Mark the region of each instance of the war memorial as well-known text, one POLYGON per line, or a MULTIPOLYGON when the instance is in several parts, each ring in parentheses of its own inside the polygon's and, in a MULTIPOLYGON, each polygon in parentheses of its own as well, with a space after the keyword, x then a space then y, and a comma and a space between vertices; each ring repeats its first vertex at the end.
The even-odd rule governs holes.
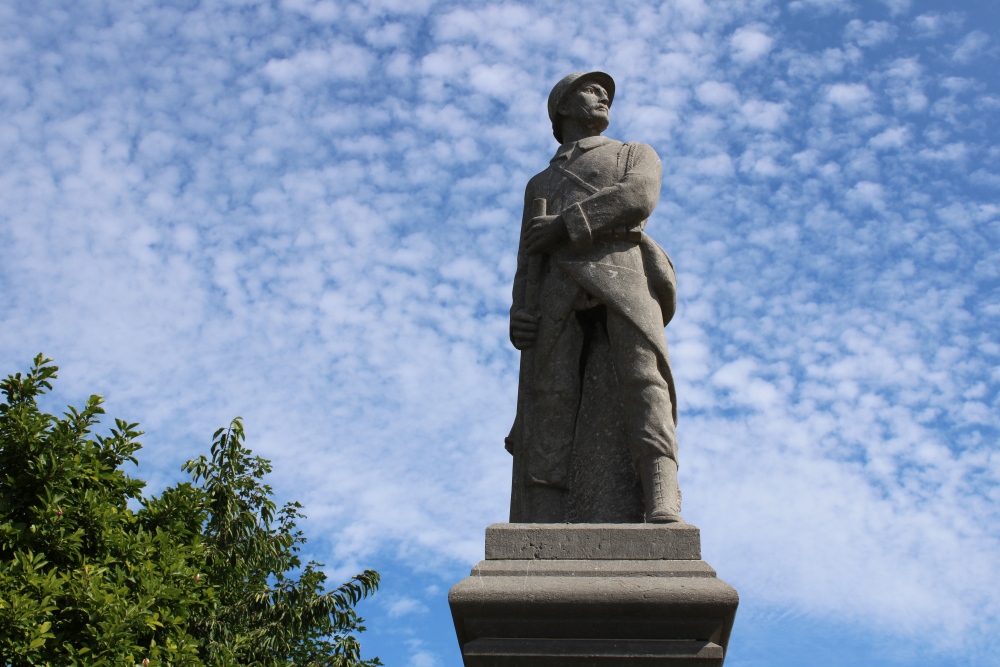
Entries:
POLYGON ((449 601, 466 667, 680 666, 722 666, 739 597, 701 558, 699 529, 683 521, 678 480, 677 400, 664 331, 676 311, 676 277, 668 254, 643 230, 660 197, 661 160, 648 144, 619 142, 605 136, 616 85, 606 72, 572 73, 558 82, 548 97, 548 111, 558 148, 548 167, 532 178, 526 186, 510 320, 510 339, 521 355, 516 418, 505 443, 513 458, 510 522, 487 527, 484 560, 450 590, 449 601))

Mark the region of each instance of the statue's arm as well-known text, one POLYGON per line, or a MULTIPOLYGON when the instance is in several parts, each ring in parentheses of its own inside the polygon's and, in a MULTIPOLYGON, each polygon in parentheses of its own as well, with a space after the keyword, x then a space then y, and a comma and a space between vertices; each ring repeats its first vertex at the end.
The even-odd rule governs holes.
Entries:
POLYGON ((512 306, 510 312, 509 336, 514 347, 521 350, 528 348, 533 344, 537 332, 538 320, 537 314, 529 313, 526 310, 529 258, 526 248, 525 236, 531 217, 531 212, 530 204, 533 200, 533 193, 532 182, 528 182, 525 193, 517 257, 517 264, 512 293, 512 306))
POLYGON ((532 189, 530 181, 526 188, 519 237, 517 256, 517 262, 512 293, 513 300, 511 310, 512 314, 524 308, 526 297, 527 273, 529 258, 525 246, 525 234, 529 220, 530 212, 529 205, 531 201, 530 197, 532 189))
POLYGON ((619 227, 641 222, 648 218, 658 202, 662 178, 662 165, 655 151, 647 144, 634 144, 634 164, 615 185, 604 188, 582 201, 561 212, 560 216, 565 224, 573 248, 579 253, 589 248, 595 235, 619 227))

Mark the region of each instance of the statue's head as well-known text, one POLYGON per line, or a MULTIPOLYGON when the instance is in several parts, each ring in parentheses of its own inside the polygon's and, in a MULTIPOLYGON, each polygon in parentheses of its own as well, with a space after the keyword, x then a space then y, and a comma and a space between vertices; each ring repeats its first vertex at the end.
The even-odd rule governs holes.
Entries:
POLYGON ((562 127, 564 119, 570 118, 585 125, 595 127, 602 131, 607 128, 609 120, 608 112, 615 95, 615 83, 611 76, 603 72, 596 71, 587 73, 580 72, 571 74, 560 80, 553 88, 548 98, 548 113, 552 124, 553 134, 561 144, 563 140, 562 127))

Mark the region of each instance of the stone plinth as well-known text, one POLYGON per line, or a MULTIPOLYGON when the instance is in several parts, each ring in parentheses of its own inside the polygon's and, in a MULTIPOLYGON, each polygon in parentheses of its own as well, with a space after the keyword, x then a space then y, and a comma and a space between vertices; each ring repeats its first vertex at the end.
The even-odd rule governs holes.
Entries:
POLYGON ((486 559, 450 590, 449 599, 466 667, 685 666, 722 666, 738 602, 737 591, 720 579, 709 565, 701 560, 699 529, 687 524, 495 524, 486 530, 486 559))

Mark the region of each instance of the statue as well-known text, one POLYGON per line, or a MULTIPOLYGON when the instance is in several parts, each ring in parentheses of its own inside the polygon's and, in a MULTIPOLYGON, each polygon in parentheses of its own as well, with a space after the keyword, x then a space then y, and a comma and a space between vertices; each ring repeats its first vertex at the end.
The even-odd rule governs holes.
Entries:
POLYGON ((510 322, 510 339, 521 355, 517 416, 505 444, 514 457, 510 522, 515 523, 616 523, 633 522, 682 523, 677 479, 676 398, 664 331, 676 308, 676 281, 672 263, 660 246, 642 231, 659 198, 662 165, 654 149, 642 143, 622 143, 600 135, 607 128, 616 85, 606 72, 573 73, 558 82, 548 97, 548 112, 559 147, 547 168, 532 178, 526 188, 510 322))
POLYGON ((509 337, 521 354, 517 415, 505 445, 514 457, 510 520, 486 528, 485 558, 448 593, 458 641, 466 666, 637 665, 693 664, 723 667, 740 596, 701 559, 700 530, 681 519, 677 478, 676 399, 664 331, 676 308, 676 278, 669 257, 643 230, 659 198, 662 165, 651 146, 604 139, 616 85, 607 73, 574 73, 557 82, 548 99, 548 112, 559 147, 547 168, 526 184, 509 337))

